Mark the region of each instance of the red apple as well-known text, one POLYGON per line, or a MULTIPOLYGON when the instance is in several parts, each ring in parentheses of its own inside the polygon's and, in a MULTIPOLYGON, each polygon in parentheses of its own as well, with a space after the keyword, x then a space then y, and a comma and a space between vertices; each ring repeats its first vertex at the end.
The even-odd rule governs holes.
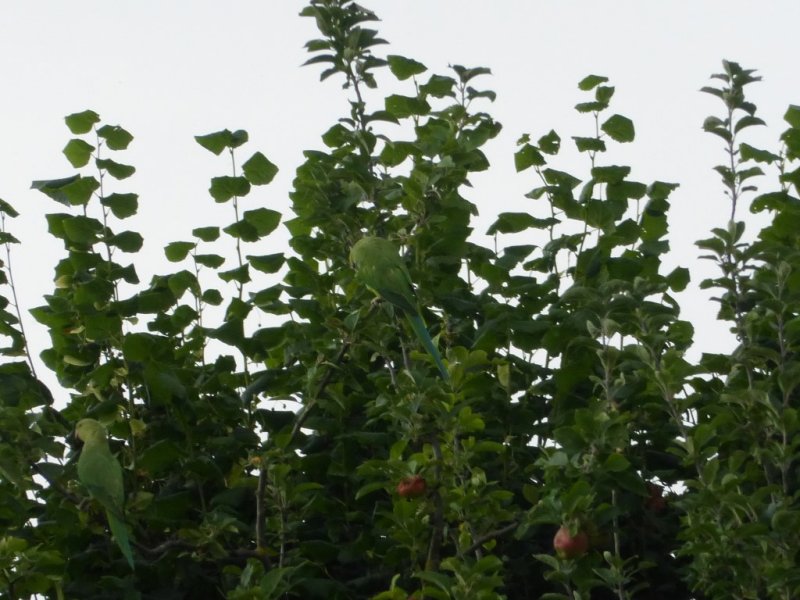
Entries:
POLYGON ((558 556, 563 559, 570 559, 577 558, 585 554, 589 547, 589 542, 587 534, 583 531, 579 531, 573 536, 567 526, 562 525, 556 533, 553 540, 553 546, 558 556))
POLYGON ((413 475, 415 476, 405 477, 397 484, 396 490, 399 496, 406 498, 416 498, 421 496, 425 493, 427 486, 425 479, 419 475, 413 475))
POLYGON ((663 511, 666 507, 666 501, 663 497, 663 488, 660 486, 652 483, 648 483, 649 496, 645 500, 645 507, 651 511, 657 513, 663 511))

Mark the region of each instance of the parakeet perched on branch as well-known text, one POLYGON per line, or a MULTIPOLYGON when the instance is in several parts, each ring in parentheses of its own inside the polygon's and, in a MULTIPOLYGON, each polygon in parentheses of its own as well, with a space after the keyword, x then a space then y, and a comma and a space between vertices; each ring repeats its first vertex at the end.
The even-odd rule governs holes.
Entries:
POLYGON ((84 443, 77 465, 79 479, 89 492, 105 509, 110 529, 117 544, 132 569, 134 565, 128 530, 124 522, 123 510, 124 494, 122 468, 109 449, 106 427, 94 419, 82 419, 76 425, 76 435, 84 443))
POLYGON ((415 333, 434 360, 444 380, 449 381, 449 375, 443 363, 441 356, 428 331, 420 312, 409 273, 394 244, 386 239, 375 237, 364 237, 354 244, 350 253, 350 261, 355 265, 357 277, 369 288, 380 297, 388 301, 404 313, 415 333))

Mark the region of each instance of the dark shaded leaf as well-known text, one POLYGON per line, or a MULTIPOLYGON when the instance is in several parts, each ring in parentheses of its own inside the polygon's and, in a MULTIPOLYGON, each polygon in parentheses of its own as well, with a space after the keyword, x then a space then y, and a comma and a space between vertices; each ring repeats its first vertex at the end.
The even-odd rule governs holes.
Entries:
POLYGON ((421 98, 397 95, 390 95, 385 100, 385 110, 396 118, 400 119, 412 116, 422 116, 428 114, 431 108, 427 101, 421 98))
POLYGON ((203 147, 218 156, 226 147, 232 149, 240 146, 248 141, 248 135, 246 131, 240 130, 233 132, 227 129, 220 131, 205 135, 195 136, 195 140, 203 147))
POLYGON ((116 218, 123 219, 129 217, 137 213, 138 207, 138 195, 133 193, 123 194, 113 193, 100 199, 101 204, 109 208, 116 218))
POLYGON ((616 114, 614 114, 601 125, 601 129, 613 139, 619 142, 633 142, 635 135, 634 126, 632 121, 626 117, 616 114))
POLYGON ((274 254, 257 256, 251 255, 247 255, 246 257, 252 266, 259 271, 266 273, 275 273, 280 269, 284 262, 284 257, 283 253, 276 253, 274 254))
POLYGON ((73 167, 78 168, 85 166, 89 162, 91 155, 95 148, 83 140, 79 139, 71 139, 63 149, 63 153, 73 167))
POLYGON ((94 125, 100 121, 99 115, 90 109, 85 111, 71 114, 65 117, 65 123, 72 133, 77 135, 88 133, 94 125))
POLYGON ((176 241, 168 244, 164 249, 166 258, 171 262, 179 262, 185 259, 191 251, 195 248, 196 244, 193 242, 176 241))
POLYGON ((107 147, 112 150, 125 150, 133 139, 133 136, 123 128, 119 126, 104 125, 96 131, 98 135, 106 140, 107 147))
POLYGON ((605 142, 603 140, 596 138, 576 137, 572 136, 578 150, 581 152, 605 152, 606 150, 605 142))
POLYGON ((9 203, 2 199, 0 199, 0 213, 1 213, 10 217, 13 218, 17 217, 19 213, 12 207, 9 203))
POLYGON ((426 71, 428 69, 423 64, 411 59, 402 56, 394 55, 388 55, 387 58, 388 64, 391 71, 400 81, 405 80, 412 76, 420 74, 426 71))
POLYGON ((518 173, 532 166, 542 166, 546 164, 546 161, 539 150, 536 147, 526 143, 521 149, 516 152, 514 156, 515 168, 518 173))
POLYGON ((245 264, 240 267, 226 271, 218 273, 219 278, 227 282, 235 281, 243 284, 250 281, 249 270, 249 266, 245 264))
POLYGON ((130 231, 125 231, 118 234, 114 235, 108 240, 109 244, 113 245, 119 248, 124 252, 132 253, 137 252, 141 249, 144 240, 139 233, 130 231))
POLYGON ((221 256, 214 254, 197 254, 193 256, 196 263, 213 269, 216 269, 221 266, 225 262, 225 258, 221 256))
POLYGON ((216 202, 223 203, 235 197, 241 197, 246 196, 249 192, 251 187, 249 182, 245 177, 237 176, 223 176, 212 178, 209 192, 216 202))
POLYGON ((203 241, 208 242, 212 242, 219 238, 220 232, 219 227, 213 226, 204 227, 196 228, 192 230, 192 235, 193 235, 203 241))
POLYGON ((254 227, 257 232, 259 237, 263 237, 273 232, 279 225, 281 218, 281 213, 277 211, 265 208, 257 208, 259 209, 248 210, 243 213, 243 219, 248 223, 254 227))
POLYGON ((584 91, 588 91, 594 88, 600 84, 608 81, 608 78, 604 76, 594 75, 588 75, 581 80, 578 84, 579 89, 584 91))
POLYGON ((255 152, 252 157, 242 165, 242 170, 244 175, 251 184, 256 185, 262 185, 269 184, 278 172, 278 167, 272 163, 260 152, 255 152))
POLYGON ((135 167, 118 163, 109 159, 98 159, 96 162, 97 167, 101 169, 105 169, 110 175, 116 179, 124 179, 131 176, 136 171, 135 167))

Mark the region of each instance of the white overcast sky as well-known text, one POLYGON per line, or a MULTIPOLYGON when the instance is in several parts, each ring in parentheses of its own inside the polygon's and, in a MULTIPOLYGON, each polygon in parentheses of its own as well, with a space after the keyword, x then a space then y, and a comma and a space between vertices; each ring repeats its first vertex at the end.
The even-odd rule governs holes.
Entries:
MULTIPOLYGON (((137 173, 113 190, 140 194, 140 214, 127 225, 145 235, 145 248, 135 261, 143 284, 155 273, 168 271, 161 248, 168 241, 189 238, 192 227, 231 222, 229 207, 215 206, 207 191, 209 177, 228 174, 229 162, 198 147, 192 136, 225 128, 249 130, 250 140, 240 157, 261 149, 281 170, 272 185, 252 191, 244 208, 265 205, 290 215, 287 195, 303 149, 321 148, 319 136, 349 109, 338 78, 319 83, 319 66, 299 67, 308 57, 302 45, 317 34, 313 20, 296 16, 305 2, 285 0, 69 0, 4 0, 0 6, 0 195, 23 214, 6 226, 25 243, 13 255, 21 303, 25 309, 42 304, 41 297, 52 290, 52 266, 62 254, 61 243, 47 236, 44 215, 64 208, 29 188, 31 180, 64 177, 74 172, 60 151, 71 136, 62 121, 66 114, 92 108, 108 123, 122 125, 136 137, 129 150, 114 158, 137 167, 137 173)), ((410 56, 442 74, 449 64, 490 67, 494 75, 476 80, 476 87, 496 90, 497 102, 484 106, 505 128, 486 148, 493 168, 472 178, 475 187, 464 194, 479 206, 478 242, 498 211, 530 209, 533 203, 522 196, 536 184, 530 173, 514 174, 515 140, 526 131, 537 137, 554 128, 570 147, 570 135, 591 135, 591 121, 574 113, 573 105, 586 99, 575 84, 588 73, 607 75, 617 90, 611 109, 632 118, 636 126, 637 141, 625 146, 614 145, 601 163, 632 165, 632 178, 646 183, 656 179, 682 184, 672 198, 670 267, 681 264, 692 269, 694 285, 714 271, 699 259, 693 242, 727 221, 728 206, 712 166, 723 160, 721 142, 700 130, 705 116, 720 113, 717 99, 697 91, 726 58, 758 70, 765 80, 748 90, 770 128, 751 129, 750 144, 775 150, 787 104, 800 104, 800 78, 798 74, 800 1, 686 0, 546 0, 365 0, 361 2, 382 19, 374 25, 391 45, 376 48, 376 53, 410 56)), ((731 346, 724 326, 714 323, 717 308, 695 289, 683 295, 684 315, 696 325, 698 350, 723 351, 731 346)), ((588 172, 587 159, 570 150, 552 166, 583 176, 588 172)), ((282 228, 272 247, 247 250, 258 255, 285 249, 286 233, 282 228)), ((42 331, 28 318, 35 354, 46 346, 42 331)), ((395 85, 388 73, 380 81, 395 85)))

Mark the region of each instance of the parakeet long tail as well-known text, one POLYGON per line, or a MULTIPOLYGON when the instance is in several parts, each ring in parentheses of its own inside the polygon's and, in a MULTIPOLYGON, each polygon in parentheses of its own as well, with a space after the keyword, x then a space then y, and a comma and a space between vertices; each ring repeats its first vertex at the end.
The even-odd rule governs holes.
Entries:
POLYGON ((449 374, 445 367, 440 354, 429 333, 422 318, 416 314, 406 313, 409 323, 427 351, 433 358, 439 370, 442 377, 445 382, 449 382, 449 374))
POLYGON ((106 511, 109 526, 114 538, 132 570, 135 568, 132 550, 130 545, 129 534, 126 525, 110 511, 106 511))

